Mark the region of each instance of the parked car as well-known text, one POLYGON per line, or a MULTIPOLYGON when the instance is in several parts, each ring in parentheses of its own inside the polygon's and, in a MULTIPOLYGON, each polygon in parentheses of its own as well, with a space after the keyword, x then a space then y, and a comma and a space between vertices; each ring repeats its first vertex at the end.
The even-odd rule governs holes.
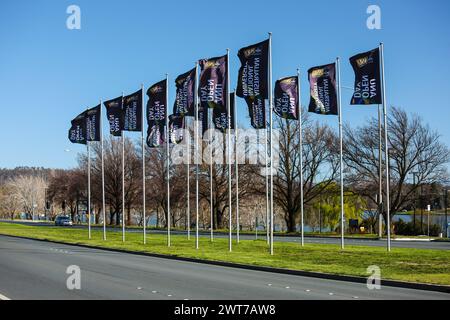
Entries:
POLYGON ((68 216, 57 216, 55 220, 55 226, 71 226, 74 224, 68 216))

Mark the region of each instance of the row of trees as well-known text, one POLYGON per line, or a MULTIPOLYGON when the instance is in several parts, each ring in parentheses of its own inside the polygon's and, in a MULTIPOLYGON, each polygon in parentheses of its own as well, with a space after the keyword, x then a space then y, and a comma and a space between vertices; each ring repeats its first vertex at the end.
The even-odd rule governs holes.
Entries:
MULTIPOLYGON (((429 128, 418 116, 409 114, 398 108, 393 108, 389 118, 391 215, 414 204, 417 191, 425 185, 442 185, 447 177, 446 166, 450 159, 449 149, 440 140, 440 135, 429 128), (413 181, 413 171, 416 177, 413 181)), ((306 223, 313 229, 336 229, 339 224, 340 203, 339 198, 339 142, 335 131, 326 124, 312 121, 304 111, 302 120, 303 128, 303 185, 306 223)), ((344 142, 345 214, 347 219, 367 217, 369 212, 372 228, 377 223, 378 209, 376 205, 379 181, 378 168, 379 129, 377 119, 372 119, 366 124, 358 128, 344 127, 344 142)), ((299 127, 298 122, 278 119, 275 126, 279 131, 279 165, 277 174, 274 178, 275 224, 290 232, 295 231, 300 221, 300 180, 299 127)), ((47 201, 52 204, 51 211, 53 215, 64 209, 74 217, 77 213, 77 203, 86 198, 87 170, 87 157, 83 152, 79 157, 79 167, 71 170, 55 170, 48 179, 47 201)), ((254 228, 256 219, 264 226, 266 214, 266 177, 261 172, 261 165, 242 163, 239 167, 239 198, 241 223, 246 228, 254 228)), ((166 186, 166 159, 165 148, 157 149, 146 149, 146 200, 148 217, 153 216, 159 226, 165 226, 167 219, 166 186)), ((126 222, 143 225, 142 208, 142 163, 140 142, 125 138, 125 206, 126 222)), ((107 210, 107 223, 119 225, 122 208, 122 141, 116 138, 109 138, 104 141, 105 165, 105 187, 107 210)), ((190 205, 192 218, 195 211, 195 167, 191 165, 188 172, 186 164, 170 166, 171 223, 173 227, 185 227, 187 222, 187 175, 190 174, 190 205)), ((227 164, 214 164, 212 172, 213 190, 213 223, 215 229, 226 228, 228 221, 228 175, 234 176, 234 165, 229 173, 227 164)), ((101 152, 99 144, 93 144, 93 154, 91 162, 91 199, 97 220, 101 215, 102 191, 101 184, 101 152)), ((199 170, 200 220, 203 227, 209 228, 210 184, 210 164, 202 164, 199 170)), ((256 147, 247 144, 245 148, 250 149, 256 147)), ((231 206, 235 209, 235 195, 231 206)))

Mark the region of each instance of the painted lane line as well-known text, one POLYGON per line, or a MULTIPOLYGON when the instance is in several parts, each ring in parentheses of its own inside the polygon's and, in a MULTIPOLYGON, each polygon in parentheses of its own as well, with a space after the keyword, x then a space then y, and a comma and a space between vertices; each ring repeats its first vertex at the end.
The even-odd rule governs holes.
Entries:
POLYGON ((0 295, 0 300, 8 301, 11 300, 11 299, 1 294, 0 295))

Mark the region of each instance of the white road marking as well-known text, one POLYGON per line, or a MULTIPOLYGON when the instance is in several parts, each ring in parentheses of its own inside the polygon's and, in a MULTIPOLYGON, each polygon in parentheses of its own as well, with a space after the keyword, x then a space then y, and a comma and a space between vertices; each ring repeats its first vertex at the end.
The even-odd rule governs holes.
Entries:
POLYGON ((4 301, 8 300, 12 300, 11 299, 1 294, 0 295, 0 300, 6 300, 4 301))

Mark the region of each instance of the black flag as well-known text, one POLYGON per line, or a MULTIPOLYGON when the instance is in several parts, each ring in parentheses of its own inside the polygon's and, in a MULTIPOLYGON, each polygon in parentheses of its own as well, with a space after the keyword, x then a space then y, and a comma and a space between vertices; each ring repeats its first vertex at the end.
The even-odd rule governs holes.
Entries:
POLYGON ((123 128, 123 117, 122 102, 123 97, 121 95, 120 97, 104 102, 105 108, 106 106, 107 116, 110 126, 110 134, 114 136, 121 136, 123 128))
POLYGON ((170 115, 169 118, 169 131, 170 143, 177 144, 181 143, 183 139, 183 131, 185 127, 185 124, 184 117, 180 115, 170 115))
POLYGON ((338 115, 338 108, 336 84, 336 72, 335 63, 331 64, 315 67, 308 70, 308 77, 310 85, 310 97, 309 112, 327 115, 338 115))
MULTIPOLYGON (((213 119, 214 125, 216 129, 222 131, 220 132, 225 132, 228 128, 228 116, 227 109, 225 108, 214 108, 213 111, 213 119)), ((235 129, 235 111, 234 100, 235 100, 234 96, 234 92, 230 93, 230 109, 231 125, 231 129, 235 129)))
POLYGON ((153 85, 147 90, 147 94, 149 98, 147 105, 147 121, 149 125, 154 123, 152 122, 157 122, 163 125, 167 124, 166 123, 166 110, 167 112, 166 103, 167 99, 166 95, 167 89, 167 80, 163 80, 153 85))
POLYGON ((123 125, 124 123, 123 131, 142 131, 142 90, 139 90, 134 93, 124 97, 123 104, 123 114, 124 120, 123 125))
POLYGON ((293 77, 288 77, 277 80, 275 84, 274 111, 278 116, 287 119, 298 120, 299 110, 299 103, 298 99, 299 95, 298 76, 291 76, 293 77))
POLYGON ((268 64, 269 44, 269 40, 265 40, 265 41, 240 49, 238 54, 241 64, 238 77, 236 95, 242 98, 255 97, 259 96, 265 99, 268 99, 268 87, 267 83, 268 75, 268 64))
POLYGON ((208 110, 206 107, 205 109, 200 105, 199 104, 198 111, 198 120, 199 124, 201 123, 202 128, 201 130, 203 136, 205 133, 208 129, 208 110))
POLYGON ((101 131, 100 125, 101 109, 101 105, 92 108, 86 111, 86 127, 87 141, 100 141, 100 129, 101 131))
POLYGON ((72 143, 85 144, 87 143, 86 128, 86 111, 79 115, 71 121, 71 128, 69 129, 68 136, 69 139, 72 143))
POLYGON ((227 55, 209 59, 204 59, 199 61, 201 69, 199 88, 198 91, 201 104, 206 108, 226 108, 226 103, 227 81, 226 77, 227 67, 227 55))
POLYGON ((173 109, 173 113, 184 116, 194 116, 194 98, 195 82, 196 70, 195 68, 177 77, 175 81, 176 85, 176 96, 174 105, 173 109))
POLYGON ((151 148, 156 148, 162 146, 164 143, 165 130, 164 129, 165 127, 163 123, 160 123, 156 121, 152 121, 148 123, 147 138, 147 146, 151 148))
POLYGON ((245 99, 245 100, 247 104, 252 127, 256 129, 262 129, 266 128, 266 118, 265 103, 265 99, 264 99, 260 97, 249 97, 245 99))
POLYGON ((381 86, 380 81, 380 57, 379 48, 350 57, 350 62, 355 73, 355 78, 354 93, 351 101, 351 105, 360 105, 381 104, 382 102, 381 86))
POLYGON ((154 148, 159 147, 165 142, 165 134, 166 116, 167 108, 166 104, 167 98, 166 94, 167 92, 167 80, 166 79, 154 84, 147 90, 147 94, 149 98, 147 104, 147 109, 146 111, 148 127, 147 134, 147 144, 150 148, 154 148))

